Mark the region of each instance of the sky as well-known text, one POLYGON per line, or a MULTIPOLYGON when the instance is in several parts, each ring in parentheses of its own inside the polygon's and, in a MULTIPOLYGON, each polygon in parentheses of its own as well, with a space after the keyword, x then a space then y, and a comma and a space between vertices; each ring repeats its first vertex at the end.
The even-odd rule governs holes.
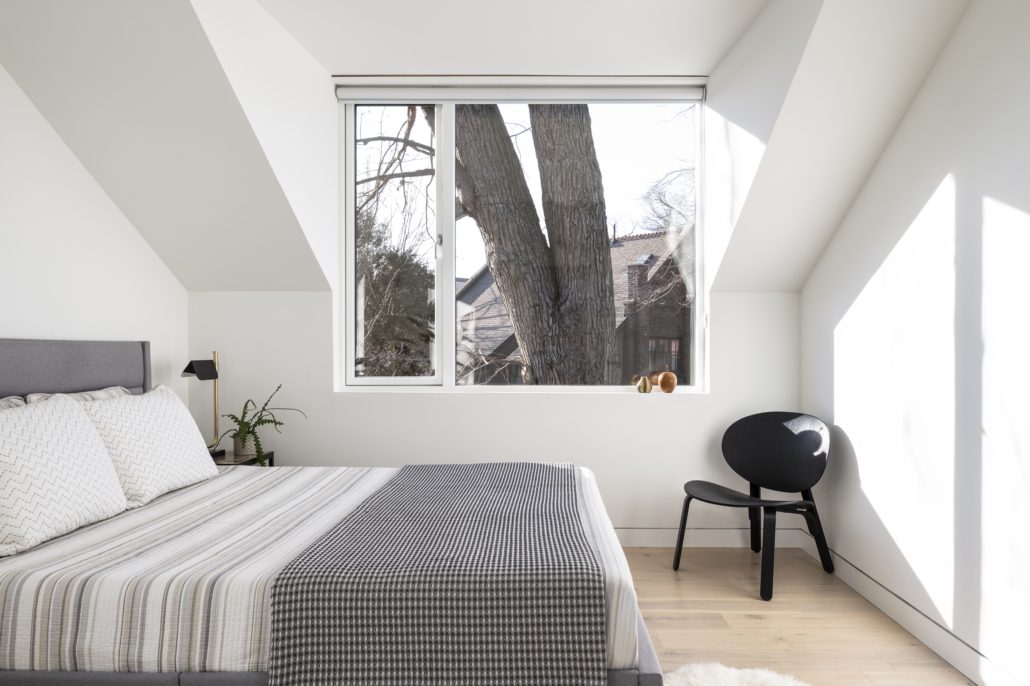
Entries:
MULTIPOLYGON (((609 231, 616 225, 619 236, 634 232, 648 213, 648 207, 643 198, 653 183, 671 171, 695 167, 697 139, 694 118, 696 109, 688 102, 655 104, 635 103, 593 104, 589 106, 595 147, 602 175, 609 231)), ((528 106, 524 104, 502 104, 501 111, 519 154, 530 190, 542 221, 539 177, 529 124, 528 106)), ((474 220, 466 217, 456 223, 456 276, 468 278, 484 265, 485 259, 482 240, 474 220)), ((381 107, 358 108, 359 136, 379 133, 381 120, 383 135, 395 135, 404 119, 404 107, 394 107, 381 119, 381 107)), ((367 145, 358 147, 357 175, 359 179, 372 174, 379 150, 367 145)), ((414 195, 421 204, 419 217, 430 216, 436 208, 427 204, 425 189, 432 184, 429 179, 410 179, 409 192, 416 183, 422 192, 414 195)), ((384 198, 385 212, 395 214, 401 198, 394 180, 391 184, 391 198, 384 198)), ((411 136, 416 140, 429 141, 429 129, 420 115, 411 136)), ((426 166, 426 157, 417 153, 407 155, 405 170, 426 166)), ((432 244, 427 240, 423 248, 427 257, 431 257, 432 244)))

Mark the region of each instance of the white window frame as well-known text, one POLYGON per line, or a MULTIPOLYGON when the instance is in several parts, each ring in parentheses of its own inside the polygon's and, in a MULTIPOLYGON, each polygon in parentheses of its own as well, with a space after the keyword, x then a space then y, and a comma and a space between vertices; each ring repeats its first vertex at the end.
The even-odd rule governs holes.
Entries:
POLYGON ((457 103, 574 103, 693 102, 699 105, 695 128, 697 159, 695 222, 695 295, 692 326, 691 363, 695 383, 675 389, 677 394, 707 393, 708 308, 705 288, 702 216, 703 160, 704 79, 696 77, 386 77, 359 76, 335 78, 336 92, 340 105, 341 281, 337 315, 343 320, 342 356, 344 391, 382 391, 391 390, 472 393, 576 392, 581 393, 637 392, 630 385, 456 385, 456 357, 454 149, 454 112, 457 103), (434 294, 436 313, 434 347, 435 375, 419 377, 373 377, 356 375, 356 319, 353 315, 357 284, 351 276, 355 273, 355 169, 354 150, 356 105, 430 104, 436 106, 436 205, 438 248, 434 294))

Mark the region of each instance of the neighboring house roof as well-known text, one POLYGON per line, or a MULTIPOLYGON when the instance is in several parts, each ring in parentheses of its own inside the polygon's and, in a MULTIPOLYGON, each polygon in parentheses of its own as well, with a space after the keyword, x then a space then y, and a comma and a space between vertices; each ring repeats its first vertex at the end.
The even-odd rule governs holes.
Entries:
POLYGON ((474 341, 479 352, 492 353, 513 336, 512 326, 494 279, 488 267, 484 266, 472 276, 456 295, 458 310, 456 314, 461 330, 463 339, 474 341))
MULTIPOLYGON (((471 276, 455 295, 458 303, 457 317, 465 338, 473 340, 482 353, 496 353, 507 357, 515 348, 511 323, 491 272, 486 265, 471 276)), ((628 300, 628 267, 642 258, 652 256, 648 278, 652 277, 671 255, 675 246, 674 234, 664 231, 621 236, 611 243, 611 254, 616 315, 616 326, 621 325, 625 318, 625 305, 628 300)))

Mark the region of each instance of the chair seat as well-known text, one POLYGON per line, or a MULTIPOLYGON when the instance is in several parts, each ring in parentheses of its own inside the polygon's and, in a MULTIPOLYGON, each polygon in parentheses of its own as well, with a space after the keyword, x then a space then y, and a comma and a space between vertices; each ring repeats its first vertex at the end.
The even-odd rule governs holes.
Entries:
POLYGON ((688 482, 684 485, 685 492, 691 497, 701 501, 722 506, 747 508, 758 507, 786 507, 803 503, 805 501, 777 500, 770 500, 752 497, 747 494, 711 482, 695 480, 688 482))

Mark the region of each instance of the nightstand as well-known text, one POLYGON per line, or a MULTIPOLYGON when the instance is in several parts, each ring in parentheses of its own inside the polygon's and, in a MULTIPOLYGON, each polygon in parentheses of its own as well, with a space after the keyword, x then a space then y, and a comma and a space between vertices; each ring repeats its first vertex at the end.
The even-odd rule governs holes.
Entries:
MULTIPOLYGON (((215 464, 221 466, 256 465, 258 465, 257 456, 252 456, 241 458, 240 461, 236 461, 235 457, 231 452, 214 459, 215 464)), ((274 451, 269 451, 264 454, 267 466, 275 466, 274 461, 274 451)))

